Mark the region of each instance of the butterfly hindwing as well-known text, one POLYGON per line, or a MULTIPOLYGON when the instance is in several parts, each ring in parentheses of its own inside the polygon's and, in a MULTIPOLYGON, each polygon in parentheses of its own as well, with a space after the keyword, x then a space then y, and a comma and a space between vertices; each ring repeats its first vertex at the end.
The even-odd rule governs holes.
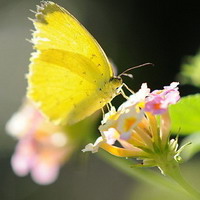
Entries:
MULTIPOLYGON (((30 65, 30 70, 31 72, 28 76, 29 86, 28 91, 28 95, 33 101, 38 102, 40 108, 50 119, 59 123, 63 123, 65 121, 79 121, 82 115, 86 115, 88 111, 81 112, 84 105, 80 106, 83 101, 87 100, 87 103, 93 100, 96 95, 96 91, 98 91, 97 84, 97 80, 101 77, 94 77, 94 74, 97 73, 97 69, 95 69, 92 62, 83 56, 77 55, 76 54, 59 50, 44 50, 32 54, 32 62, 30 65), (75 108, 79 114, 79 116, 70 116, 74 119, 67 119, 75 108), (84 65, 86 65, 91 68, 89 71, 85 71, 84 65), (48 56, 53 55, 55 56, 48 56)), ((97 97, 102 101, 101 98, 97 97)), ((93 108, 90 106, 91 109, 95 109, 93 108)))

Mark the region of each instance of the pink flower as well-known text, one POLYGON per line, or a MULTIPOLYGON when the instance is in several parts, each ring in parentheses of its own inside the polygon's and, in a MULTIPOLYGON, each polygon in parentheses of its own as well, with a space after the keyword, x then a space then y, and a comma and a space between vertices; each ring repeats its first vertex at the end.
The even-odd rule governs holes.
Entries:
POLYGON ((165 86, 163 90, 155 90, 151 93, 150 93, 146 99, 146 102, 144 110, 147 112, 151 112, 153 114, 161 114, 167 111, 168 106, 171 104, 175 104, 180 98, 180 97, 177 86, 180 83, 174 82, 169 85, 171 86, 165 86))
MULTIPOLYGON (((40 184, 49 184, 53 182, 58 178, 59 170, 64 161, 66 156, 70 153, 68 148, 65 146, 56 146, 52 140, 52 135, 59 134, 64 134, 62 133, 47 134, 43 133, 38 137, 38 133, 34 134, 29 134, 22 138, 20 140, 16 147, 15 153, 12 157, 11 162, 12 167, 15 173, 20 176, 25 176, 30 172, 32 177, 34 181, 40 184)), ((60 136, 64 138, 66 136, 60 136)))
POLYGON ((41 116, 36 108, 31 104, 26 102, 24 106, 14 115, 8 123, 6 127, 10 134, 20 139, 19 140, 14 153, 11 159, 11 163, 13 170, 16 174, 20 176, 24 176, 30 173, 34 181, 39 184, 49 184, 55 181, 58 177, 60 168, 64 162, 68 159, 72 152, 73 148, 69 141, 65 132, 64 132, 62 127, 53 125, 52 123, 48 122, 41 116), (17 134, 16 130, 20 131, 17 134), (21 124, 20 128, 18 124, 21 124))

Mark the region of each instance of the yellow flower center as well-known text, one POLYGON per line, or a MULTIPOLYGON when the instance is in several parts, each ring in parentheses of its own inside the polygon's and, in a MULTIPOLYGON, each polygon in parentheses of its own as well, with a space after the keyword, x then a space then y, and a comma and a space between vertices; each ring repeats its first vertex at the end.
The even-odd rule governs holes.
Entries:
POLYGON ((134 118, 128 118, 125 120, 124 127, 125 131, 128 131, 136 121, 136 119, 134 118))
POLYGON ((157 94, 161 94, 164 90, 159 90, 155 93, 157 94))
POLYGON ((158 103, 156 105, 155 103, 153 107, 155 107, 153 108, 157 110, 160 109, 160 105, 162 104, 158 103))

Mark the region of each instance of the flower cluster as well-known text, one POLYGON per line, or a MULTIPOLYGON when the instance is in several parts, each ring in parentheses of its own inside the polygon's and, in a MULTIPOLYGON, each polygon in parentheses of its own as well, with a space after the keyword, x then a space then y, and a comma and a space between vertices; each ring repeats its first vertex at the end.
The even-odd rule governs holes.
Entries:
MULTIPOLYGON (((165 164, 174 161, 178 162, 179 154, 177 140, 173 139, 170 140, 170 117, 168 111, 169 104, 174 104, 179 100, 178 83, 174 82, 170 86, 166 86, 163 90, 150 91, 146 83, 142 84, 141 88, 137 93, 133 93, 117 110, 112 106, 109 111, 104 117, 99 128, 101 135, 94 144, 90 143, 82 150, 83 152, 90 151, 94 153, 100 148, 116 156, 123 157, 133 157, 142 160, 142 166, 157 166, 161 169, 163 173, 166 173, 165 164)), ((38 110, 29 102, 26 100, 22 107, 8 122, 6 128, 10 134, 19 140, 11 160, 12 167, 15 173, 20 176, 24 176, 30 173, 34 181, 40 184, 48 184, 54 182, 59 174, 59 170, 63 163, 69 158, 75 147, 75 143, 71 141, 73 139, 66 133, 67 127, 57 126, 45 120, 38 110)))
POLYGON ((69 139, 66 134, 62 127, 53 125, 52 123, 46 121, 42 115, 39 112, 31 103, 26 101, 18 112, 14 114, 7 124, 6 128, 8 133, 19 140, 14 153, 11 159, 11 164, 14 171, 17 175, 21 176, 25 176, 30 172, 32 177, 34 181, 40 184, 49 184, 53 182, 58 178, 59 170, 62 165, 70 156, 74 147, 70 143, 69 139))
POLYGON ((173 82, 162 90, 156 90, 151 93, 149 89, 146 84, 142 84, 141 88, 138 92, 131 95, 126 102, 123 103, 117 110, 113 107, 111 107, 110 111, 105 115, 99 128, 101 135, 94 144, 90 143, 82 150, 83 152, 90 151, 94 153, 98 151, 99 147, 116 156, 123 157, 134 157, 143 160, 142 165, 145 166, 157 166, 162 170, 164 167, 162 165, 170 160, 178 160, 179 151, 177 149, 178 147, 176 139, 169 139, 170 133, 170 117, 168 111, 169 104, 175 104, 180 98, 177 86, 178 86, 178 82, 173 82))

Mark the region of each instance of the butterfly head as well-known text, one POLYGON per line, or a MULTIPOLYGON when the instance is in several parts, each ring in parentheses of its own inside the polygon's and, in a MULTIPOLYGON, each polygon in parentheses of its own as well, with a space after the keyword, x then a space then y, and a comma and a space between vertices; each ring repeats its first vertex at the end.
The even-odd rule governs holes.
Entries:
POLYGON ((112 86, 112 90, 113 89, 115 94, 119 94, 119 91, 121 87, 123 82, 122 78, 118 76, 115 76, 110 78, 110 82, 112 86))

